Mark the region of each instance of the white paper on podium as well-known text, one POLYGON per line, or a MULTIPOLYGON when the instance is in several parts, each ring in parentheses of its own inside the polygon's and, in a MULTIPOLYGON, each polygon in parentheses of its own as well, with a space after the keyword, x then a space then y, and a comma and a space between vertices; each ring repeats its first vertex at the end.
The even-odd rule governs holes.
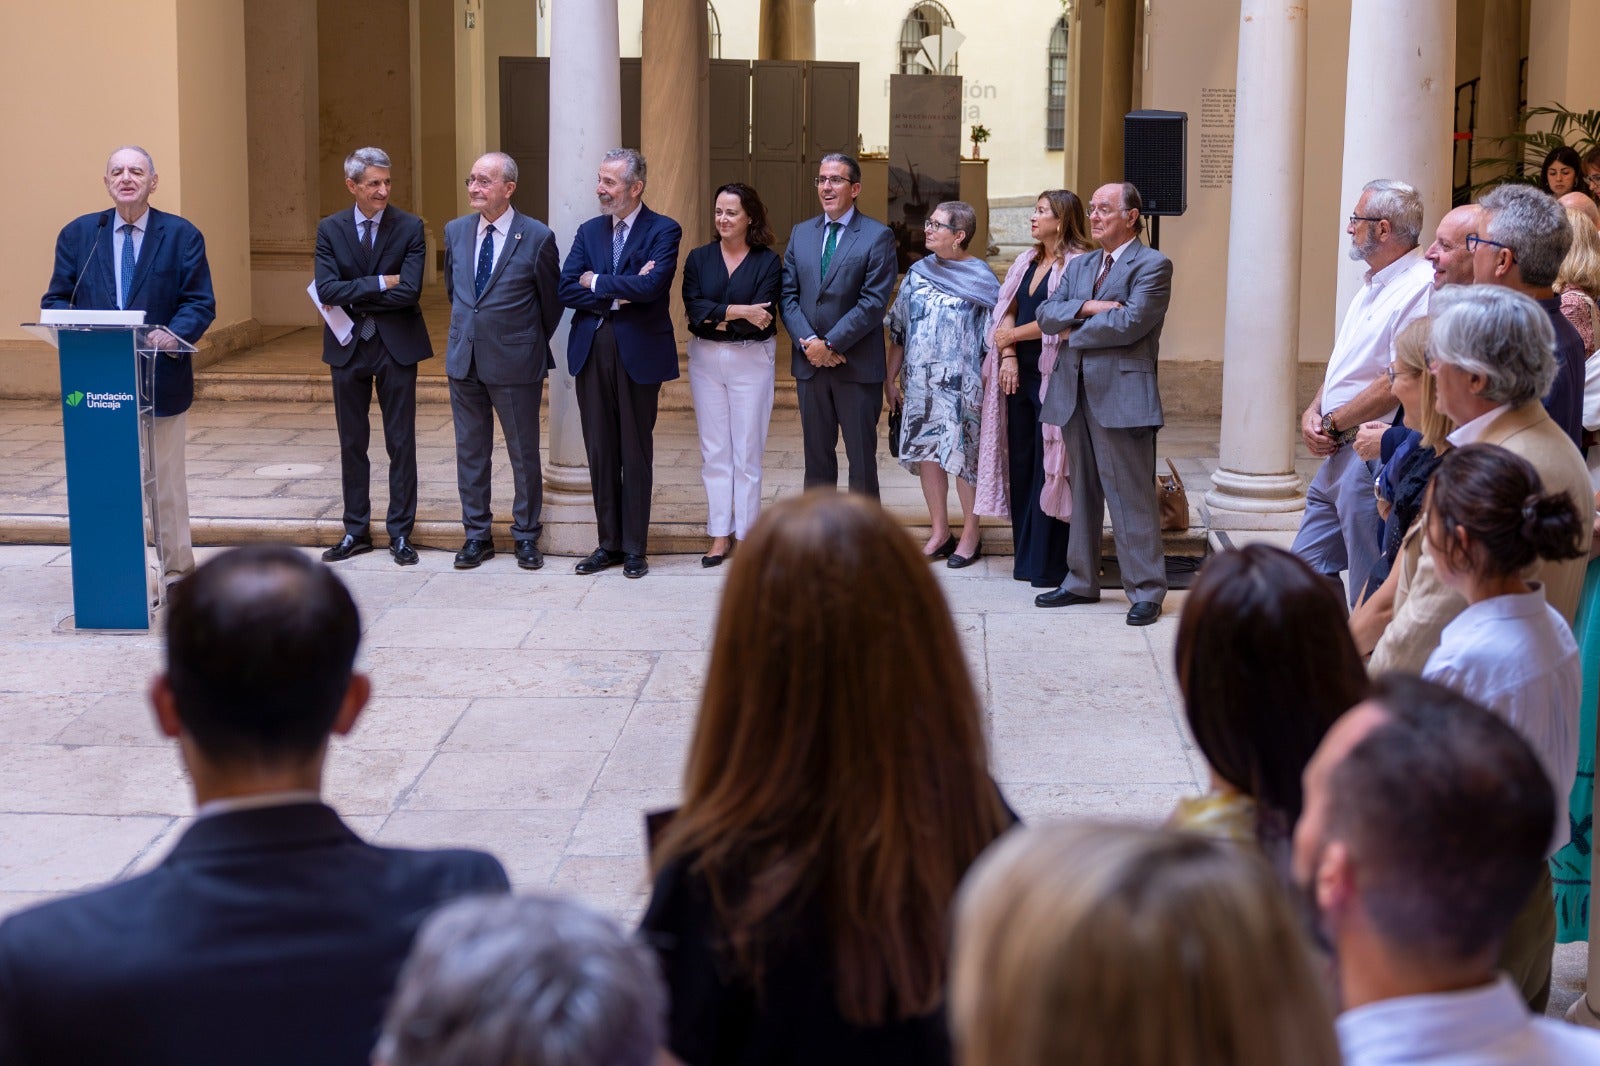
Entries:
POLYGON ((353 333, 353 321, 342 308, 337 306, 325 307, 318 296, 314 279, 307 287, 308 295, 341 346, 348 344, 353 333))

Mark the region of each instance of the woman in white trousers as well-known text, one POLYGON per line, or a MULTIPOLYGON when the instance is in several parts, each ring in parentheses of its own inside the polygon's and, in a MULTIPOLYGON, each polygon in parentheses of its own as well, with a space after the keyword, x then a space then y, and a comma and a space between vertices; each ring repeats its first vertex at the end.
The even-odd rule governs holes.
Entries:
POLYGON ((782 260, 772 249, 765 208, 754 188, 742 183, 728 183, 716 189, 713 221, 719 238, 690 252, 684 261, 682 293, 692 337, 689 342, 689 381, 698 425, 703 462, 702 475, 708 498, 708 533, 713 541, 701 561, 705 567, 719 566, 729 551, 731 536, 743 540, 756 520, 761 500, 762 462, 774 399, 776 306, 781 294, 782 260))

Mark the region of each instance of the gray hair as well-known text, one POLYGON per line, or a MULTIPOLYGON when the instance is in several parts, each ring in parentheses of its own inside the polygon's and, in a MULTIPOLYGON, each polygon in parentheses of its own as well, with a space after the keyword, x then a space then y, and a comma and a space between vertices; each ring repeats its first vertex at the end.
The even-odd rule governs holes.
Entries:
POLYGON ((1482 398, 1492 403, 1518 406, 1538 400, 1547 393, 1556 376, 1555 337, 1547 312, 1530 297, 1502 285, 1448 286, 1434 294, 1434 315, 1428 350, 1433 359, 1487 379, 1482 398))
POLYGON ((633 149, 625 147, 617 147, 606 152, 602 159, 602 164, 618 161, 624 161, 626 165, 623 177, 624 183, 630 186, 636 182, 645 183, 647 179, 647 163, 641 153, 633 149))
POLYGON ((478 161, 489 160, 499 168, 501 180, 514 183, 518 181, 518 166, 514 158, 503 152, 495 151, 486 153, 480 157, 478 161))
POLYGON ((1419 191, 1409 183, 1393 179, 1376 179, 1363 185, 1363 193, 1368 194, 1368 211, 1372 216, 1388 220, 1396 237, 1409 248, 1418 245, 1423 223, 1423 203, 1419 191))
POLYGON ((1564 210, 1554 198, 1533 186, 1506 183, 1495 188, 1479 201, 1485 212, 1485 238, 1507 246, 1515 256, 1522 281, 1529 286, 1546 287, 1553 285, 1571 244, 1572 236, 1564 210))
POLYGON ((343 169, 345 177, 351 181, 360 181, 367 167, 391 169, 390 157, 381 149, 374 147, 363 147, 355 150, 344 160, 343 169))
POLYGON ((933 210, 946 212, 953 230, 961 232, 963 236, 959 247, 963 249, 968 248, 976 231, 977 220, 974 208, 966 202, 957 200, 939 203, 933 210))
POLYGON ((148 151, 137 145, 128 144, 116 147, 108 154, 106 170, 110 171, 110 160, 117 154, 123 151, 134 151, 143 156, 146 162, 149 174, 153 176, 157 173, 153 158, 148 151))
POLYGON ((827 163, 836 163, 843 164, 847 169, 850 180, 853 185, 861 182, 861 172, 859 162, 851 155, 841 152, 830 152, 821 157, 819 165, 827 163))
POLYGON ((653 954, 609 919, 575 902, 533 895, 465 898, 443 907, 426 922, 401 973, 374 1055, 389 1066, 517 1063, 526 1066, 651 1066, 664 1039, 666 996, 653 954))

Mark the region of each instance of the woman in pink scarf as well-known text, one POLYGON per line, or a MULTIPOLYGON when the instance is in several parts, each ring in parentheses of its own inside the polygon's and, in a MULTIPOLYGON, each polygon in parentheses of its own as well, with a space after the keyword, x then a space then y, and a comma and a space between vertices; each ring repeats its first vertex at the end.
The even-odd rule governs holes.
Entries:
POLYGON ((1066 576, 1066 555, 1071 507, 1068 464, 1059 427, 1041 424, 1038 417, 1046 384, 1057 357, 1059 336, 1043 336, 1033 318, 1037 308, 1058 285, 1068 262, 1092 248, 1081 200, 1068 190, 1050 190, 1040 195, 1029 227, 1037 243, 1019 256, 1008 271, 992 318, 993 328, 983 366, 983 396, 976 510, 979 514, 1011 517, 1014 546, 1013 577, 1039 588, 1056 588, 1066 576))

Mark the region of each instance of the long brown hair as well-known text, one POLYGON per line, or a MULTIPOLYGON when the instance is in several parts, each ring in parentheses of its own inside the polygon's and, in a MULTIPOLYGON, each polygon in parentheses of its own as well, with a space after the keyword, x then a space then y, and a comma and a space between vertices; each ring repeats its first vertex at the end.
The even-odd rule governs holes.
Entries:
MULTIPOLYGON (((1067 254, 1093 249, 1097 243, 1089 236, 1085 210, 1081 200, 1072 190, 1054 189, 1042 192, 1038 198, 1048 202, 1052 214, 1059 220, 1061 227, 1058 249, 1064 259, 1067 254)), ((1034 246, 1036 257, 1042 259, 1049 251, 1042 242, 1036 242, 1034 246)))
POLYGON ((760 990, 766 955, 780 923, 802 909, 820 916, 830 951, 836 1002, 844 1019, 868 1026, 926 1013, 940 1004, 947 966, 948 917, 955 890, 968 866, 1011 820, 988 773, 980 706, 945 600, 913 541, 874 500, 816 490, 766 509, 730 569, 686 773, 683 804, 653 851, 654 870, 686 857, 706 881, 736 967, 760 990))

